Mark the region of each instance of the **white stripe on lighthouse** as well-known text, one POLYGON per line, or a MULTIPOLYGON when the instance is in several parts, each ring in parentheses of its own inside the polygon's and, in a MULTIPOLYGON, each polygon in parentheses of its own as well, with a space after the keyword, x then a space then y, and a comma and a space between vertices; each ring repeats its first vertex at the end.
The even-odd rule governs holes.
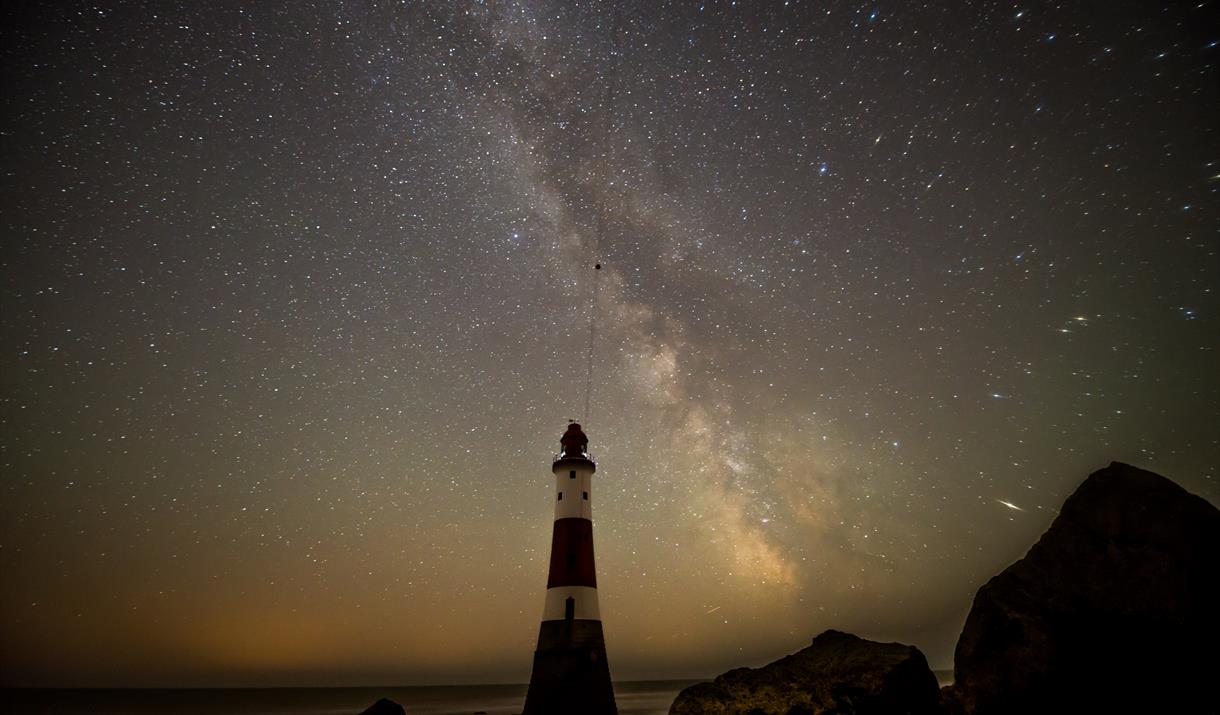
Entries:
POLYGON ((571 461, 554 470, 556 479, 555 506, 555 519, 572 518, 592 519, 591 500, 591 483, 592 469, 582 465, 576 466, 571 461), (576 474, 575 478, 570 477, 572 472, 576 474))
POLYGON ((566 602, 569 597, 574 599, 574 609, 573 618, 577 620, 600 620, 597 593, 595 588, 574 586, 547 588, 542 621, 565 620, 567 616, 567 607, 566 602))

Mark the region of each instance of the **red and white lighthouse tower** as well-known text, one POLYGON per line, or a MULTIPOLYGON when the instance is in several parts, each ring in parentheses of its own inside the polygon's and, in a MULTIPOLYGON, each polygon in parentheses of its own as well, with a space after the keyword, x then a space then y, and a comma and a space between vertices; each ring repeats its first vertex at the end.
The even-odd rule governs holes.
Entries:
POLYGON ((569 424, 561 440, 562 452, 555 457, 552 467, 556 482, 555 516, 545 605, 523 715, 573 714, 616 715, 617 711, 609 671, 597 598, 592 531, 591 482, 596 466, 587 449, 588 440, 578 423, 569 424))

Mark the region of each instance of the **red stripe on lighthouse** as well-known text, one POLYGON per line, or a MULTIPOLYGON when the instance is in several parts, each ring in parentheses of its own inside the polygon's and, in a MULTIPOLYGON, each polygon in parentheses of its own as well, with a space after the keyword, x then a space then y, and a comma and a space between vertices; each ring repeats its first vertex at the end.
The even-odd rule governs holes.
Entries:
POLYGON ((547 587, 580 586, 596 588, 594 557, 592 537, 592 521, 581 518, 565 518, 554 521, 551 557, 547 587))

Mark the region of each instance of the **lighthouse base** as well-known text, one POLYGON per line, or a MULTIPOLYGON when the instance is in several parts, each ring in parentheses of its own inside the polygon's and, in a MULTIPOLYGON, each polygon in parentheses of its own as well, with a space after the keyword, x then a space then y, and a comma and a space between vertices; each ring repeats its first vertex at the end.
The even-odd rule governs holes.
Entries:
POLYGON ((545 621, 541 623, 538 645, 534 658, 531 678, 522 715, 542 715, 582 713, 593 715, 616 715, 617 711, 607 661, 601 622, 597 620, 572 620, 545 621))

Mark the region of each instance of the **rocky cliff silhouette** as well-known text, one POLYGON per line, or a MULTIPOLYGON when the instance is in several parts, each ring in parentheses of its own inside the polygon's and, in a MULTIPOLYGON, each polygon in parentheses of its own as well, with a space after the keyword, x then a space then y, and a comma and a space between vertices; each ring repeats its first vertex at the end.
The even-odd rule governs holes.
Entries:
POLYGON ((1117 462, 1090 475, 1064 504, 1059 515, 1029 552, 978 590, 955 651, 955 683, 930 702, 926 683, 936 681, 918 650, 899 644, 878 644, 831 631, 820 635, 808 649, 759 669, 738 669, 683 691, 670 709, 671 715, 700 712, 751 715, 855 715, 944 712, 950 715, 997 715, 1077 713, 1220 713, 1220 697, 1212 683, 1220 668, 1220 510, 1162 476, 1117 462))

